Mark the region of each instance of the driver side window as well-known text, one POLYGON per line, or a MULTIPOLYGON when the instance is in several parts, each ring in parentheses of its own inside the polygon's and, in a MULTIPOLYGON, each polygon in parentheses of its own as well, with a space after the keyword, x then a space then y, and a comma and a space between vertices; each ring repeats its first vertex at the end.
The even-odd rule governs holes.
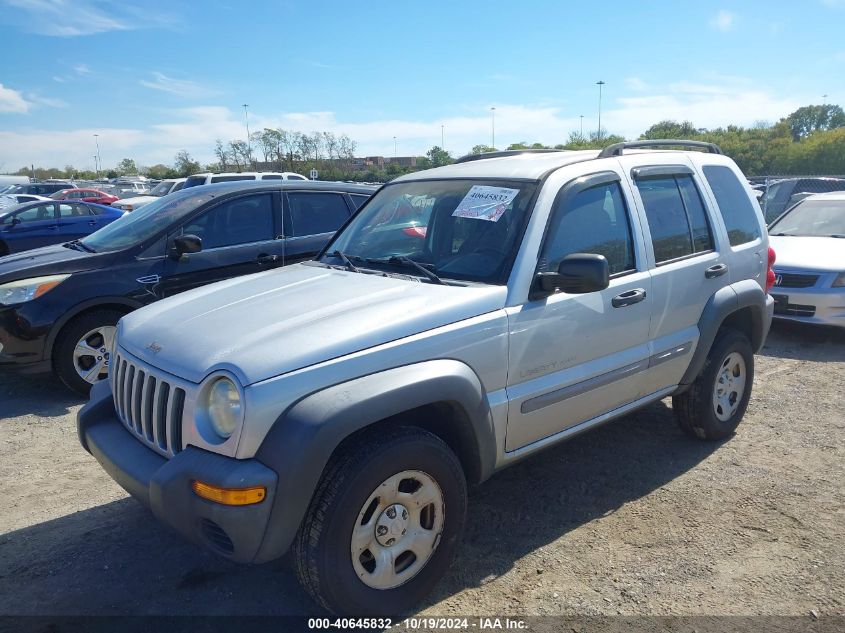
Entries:
POLYGON ((539 270, 545 272, 556 271, 565 256, 576 253, 589 253, 602 255, 607 259, 611 275, 635 270, 634 250, 628 211, 618 182, 611 182, 580 191, 573 197, 562 195, 556 200, 551 211, 551 220, 540 257, 539 270))
POLYGON ((27 209, 16 214, 13 217, 23 223, 39 221, 55 220, 55 215, 54 206, 51 202, 46 204, 40 205, 27 209))
POLYGON ((191 234, 201 238, 204 250, 270 240, 274 239, 273 206, 271 194, 262 194, 242 197, 224 202, 191 221, 182 228, 182 235, 191 234))

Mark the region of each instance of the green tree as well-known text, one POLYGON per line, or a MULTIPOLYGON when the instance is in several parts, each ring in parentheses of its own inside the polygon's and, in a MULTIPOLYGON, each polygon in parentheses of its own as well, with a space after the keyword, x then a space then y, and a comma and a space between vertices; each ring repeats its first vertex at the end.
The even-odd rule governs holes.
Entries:
POLYGON ((479 145, 475 145, 471 150, 470 154, 478 154, 499 151, 494 147, 482 144, 479 145))
POLYGON ((828 104, 824 105, 809 105, 800 108, 784 119, 792 132, 793 140, 797 142, 815 132, 829 130, 845 126, 845 112, 839 105, 828 104))
POLYGON ((186 150, 180 150, 176 155, 174 161, 174 171, 178 177, 186 177, 201 171, 201 167, 199 162, 195 161, 186 150))
POLYGON ((680 123, 672 120, 663 120, 651 126, 639 137, 641 140, 666 139, 694 139, 698 136, 699 131, 692 122, 686 121, 680 123))
POLYGON ((157 164, 142 170, 147 177, 158 180, 162 180, 168 178, 175 178, 177 174, 176 170, 163 164, 157 164))
POLYGON ((120 175, 138 175, 138 170, 135 161, 129 158, 123 158, 118 164, 116 169, 120 175))
POLYGON ((453 162, 452 156, 445 150, 438 146, 433 146, 426 154, 426 156, 430 162, 431 167, 438 167, 450 164, 453 162))

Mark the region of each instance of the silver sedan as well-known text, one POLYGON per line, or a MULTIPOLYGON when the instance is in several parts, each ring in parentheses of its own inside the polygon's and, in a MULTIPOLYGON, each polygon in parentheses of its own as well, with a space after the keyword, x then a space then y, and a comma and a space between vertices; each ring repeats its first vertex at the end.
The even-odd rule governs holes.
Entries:
POLYGON ((775 317, 799 321, 845 327, 845 191, 808 196, 794 206, 769 226, 770 244, 776 253, 775 285, 770 292, 775 300, 775 317))

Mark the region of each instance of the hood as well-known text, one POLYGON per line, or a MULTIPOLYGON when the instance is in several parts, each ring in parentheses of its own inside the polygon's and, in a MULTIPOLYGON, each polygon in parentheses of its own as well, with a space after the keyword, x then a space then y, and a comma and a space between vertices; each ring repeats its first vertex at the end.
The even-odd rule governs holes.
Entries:
POLYGON ((140 196, 130 197, 117 200, 115 204, 123 205, 128 204, 133 205, 140 204, 144 204, 160 199, 155 196, 143 195, 140 196))
POLYGON ((770 246, 775 250, 776 256, 775 269, 803 269, 816 271, 845 272, 845 239, 840 238, 820 237, 785 236, 770 236, 770 246))
POLYGON ((0 257, 0 283, 24 279, 37 276, 79 272, 102 266, 104 261, 113 257, 112 253, 88 253, 64 247, 60 244, 16 253, 0 257))
POLYGON ((330 269, 306 264, 297 265, 221 282, 175 296, 133 312, 121 320, 120 343, 127 351, 156 367, 192 382, 199 382, 212 371, 222 369, 230 371, 246 385, 318 363, 502 308, 508 291, 505 286, 442 286, 414 280, 330 269))

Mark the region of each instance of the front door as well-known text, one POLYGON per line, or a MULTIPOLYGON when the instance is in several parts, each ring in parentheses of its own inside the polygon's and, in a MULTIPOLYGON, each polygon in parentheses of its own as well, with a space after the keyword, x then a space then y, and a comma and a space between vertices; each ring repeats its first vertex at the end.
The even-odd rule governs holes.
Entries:
POLYGON ((615 171, 605 171, 564 183, 552 205, 550 220, 540 251, 537 272, 555 271, 564 256, 575 253, 599 253, 608 260, 611 277, 609 287, 602 291, 583 294, 558 293, 509 308, 509 369, 507 390, 509 405, 506 451, 512 451, 574 426, 640 398, 643 394, 643 374, 648 362, 648 334, 652 303, 650 278, 641 240, 632 229, 632 207, 621 175, 615 171))
POLYGON ((55 203, 50 202, 31 207, 6 217, 2 226, 2 239, 8 244, 9 252, 19 252, 57 243, 62 241, 56 216, 55 203))
POLYGON ((207 284, 237 276, 260 272, 282 264, 284 253, 284 241, 281 237, 281 224, 279 198, 278 194, 261 192, 228 199, 190 219, 168 238, 168 254, 172 253, 173 239, 180 235, 194 235, 202 239, 202 251, 183 255, 179 258, 169 256, 165 265, 165 273, 158 290, 165 297, 207 284))

